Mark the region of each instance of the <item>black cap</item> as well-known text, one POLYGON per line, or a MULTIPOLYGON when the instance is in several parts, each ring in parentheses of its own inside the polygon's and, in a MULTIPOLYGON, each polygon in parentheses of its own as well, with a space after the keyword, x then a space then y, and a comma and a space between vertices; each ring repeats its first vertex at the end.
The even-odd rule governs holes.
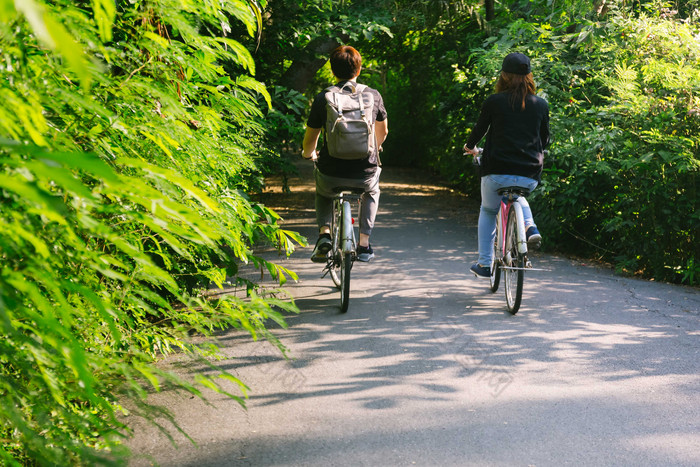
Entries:
POLYGON ((521 75, 526 75, 531 72, 530 59, 525 55, 521 53, 511 53, 506 56, 503 61, 501 71, 521 75))

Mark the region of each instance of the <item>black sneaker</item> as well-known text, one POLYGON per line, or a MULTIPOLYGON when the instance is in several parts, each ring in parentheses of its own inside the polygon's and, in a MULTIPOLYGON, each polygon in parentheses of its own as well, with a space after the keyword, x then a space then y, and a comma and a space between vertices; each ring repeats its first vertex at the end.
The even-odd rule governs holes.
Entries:
POLYGON ((327 253, 332 249, 332 243, 330 234, 321 234, 318 239, 311 257, 311 261, 318 263, 323 263, 327 262, 327 253))
POLYGON ((474 263, 470 268, 470 269, 473 273, 479 277, 490 277, 491 273, 491 269, 490 266, 484 266, 477 263, 474 263))
POLYGON ((358 246, 357 251, 357 260, 363 262, 369 262, 370 260, 374 258, 374 253, 372 248, 371 245, 366 246, 368 247, 358 246))

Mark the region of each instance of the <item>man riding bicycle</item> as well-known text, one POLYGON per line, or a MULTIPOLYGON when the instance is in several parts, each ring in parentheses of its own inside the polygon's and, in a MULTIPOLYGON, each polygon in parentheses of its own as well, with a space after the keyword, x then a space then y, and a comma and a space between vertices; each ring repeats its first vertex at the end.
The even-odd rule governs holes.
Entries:
POLYGON ((381 95, 377 90, 357 84, 356 80, 360 73, 362 60, 358 51, 349 46, 340 46, 331 53, 330 62, 332 73, 338 80, 336 85, 318 94, 313 101, 304 138, 302 157, 316 161, 315 177, 316 185, 315 207, 319 234, 311 259, 315 262, 325 263, 327 254, 332 247, 330 231, 333 198, 340 187, 364 188, 359 229, 360 234, 357 255, 358 261, 368 262, 375 256, 369 241, 377 212, 380 192, 379 185, 379 178, 381 171, 378 152, 387 135, 387 115, 381 95), (338 93, 353 93, 358 92, 371 94, 367 101, 372 102, 371 109, 366 109, 368 122, 371 127, 369 133, 374 139, 374 143, 365 157, 348 159, 335 157, 329 152, 328 137, 328 95, 333 92, 338 93), (319 137, 325 126, 323 144, 318 154, 316 150, 319 137))

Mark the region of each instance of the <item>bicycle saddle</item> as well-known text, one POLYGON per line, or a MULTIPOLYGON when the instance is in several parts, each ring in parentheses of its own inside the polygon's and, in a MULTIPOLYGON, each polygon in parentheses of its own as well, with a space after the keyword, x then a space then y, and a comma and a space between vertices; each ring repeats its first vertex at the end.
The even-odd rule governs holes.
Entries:
POLYGON ((518 186, 511 186, 509 187, 503 187, 498 189, 497 192, 500 196, 503 196, 511 193, 520 196, 526 197, 530 194, 530 190, 526 188, 518 186))
POLYGON ((356 187, 339 186, 334 188, 334 191, 337 193, 348 192, 359 195, 364 193, 366 189, 357 187, 356 187))

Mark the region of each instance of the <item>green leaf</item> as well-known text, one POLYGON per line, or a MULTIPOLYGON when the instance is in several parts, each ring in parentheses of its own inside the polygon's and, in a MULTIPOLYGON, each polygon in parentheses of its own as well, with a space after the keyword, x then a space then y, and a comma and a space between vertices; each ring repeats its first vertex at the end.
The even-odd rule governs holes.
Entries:
POLYGON ((0 21, 5 22, 3 23, 8 23, 16 16, 17 12, 14 5, 14 0, 0 0, 0 21))
POLYGON ((50 165, 48 161, 52 161, 62 166, 89 173, 109 183, 120 183, 120 180, 115 173, 113 168, 107 164, 94 154, 82 152, 72 152, 52 151, 34 145, 22 144, 16 141, 0 138, 0 146, 19 154, 23 154, 30 155, 38 159, 43 159, 45 164, 50 165))
POLYGON ((157 377, 154 373, 148 366, 138 363, 134 363, 134 368, 151 383, 151 385, 158 393, 160 390, 160 383, 157 377))
POLYGON ((193 185, 191 181, 174 171, 156 166, 137 159, 127 158, 119 159, 119 163, 130 167, 142 169, 147 174, 156 178, 164 180, 175 184, 186 192, 190 196, 199 201, 203 207, 207 208, 211 213, 217 213, 221 211, 220 207, 201 190, 193 185))
POLYGON ((256 80, 251 77, 243 75, 244 76, 239 76, 236 80, 236 85, 242 87, 247 88, 253 90, 257 92, 263 96, 268 105, 268 109, 272 109, 272 99, 265 85, 256 80))
POLYGON ((18 11, 22 12, 37 36, 44 45, 59 52, 67 61, 70 67, 80 80, 82 86, 85 90, 89 85, 91 78, 88 62, 84 56, 82 47, 78 44, 67 30, 49 14, 45 10, 43 6, 39 5, 33 0, 23 0, 20 2, 15 2, 15 6, 18 11))
POLYGON ((100 35, 103 41, 112 41, 112 26, 116 16, 116 8, 114 0, 92 0, 94 14, 96 22, 98 25, 100 35))
POLYGON ((167 39, 161 36, 149 31, 148 31, 144 33, 144 37, 149 39, 159 45, 164 49, 168 48, 170 44, 169 43, 167 39))
POLYGON ((216 40, 230 48, 234 54, 236 58, 238 63, 253 74, 255 73, 255 64, 251 54, 250 53, 247 48, 243 46, 240 42, 230 39, 218 37, 216 40))
POLYGON ((51 209, 53 206, 53 200, 46 194, 37 188, 33 183, 14 177, 2 174, 0 174, 0 188, 13 192, 20 196, 23 200, 28 201, 43 209, 51 209))

